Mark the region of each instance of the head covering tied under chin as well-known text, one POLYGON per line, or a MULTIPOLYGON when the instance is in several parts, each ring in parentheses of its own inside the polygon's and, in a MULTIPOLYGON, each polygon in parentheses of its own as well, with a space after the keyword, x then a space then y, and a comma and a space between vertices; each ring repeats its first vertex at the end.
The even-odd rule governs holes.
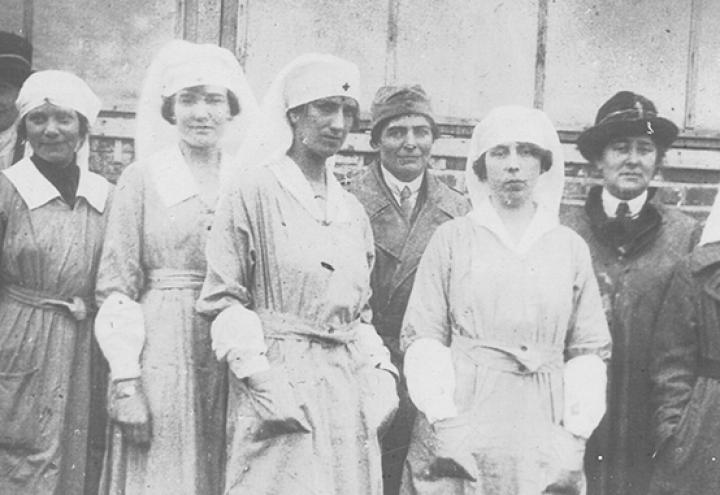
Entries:
MULTIPOLYGON (((48 103, 61 107, 72 109, 86 118, 90 127, 100 113, 101 101, 88 85, 79 77, 69 72, 56 70, 38 71, 29 76, 21 88, 16 101, 20 119, 24 118, 31 110, 48 103)), ((87 168, 89 157, 89 148, 87 136, 77 154, 77 164, 82 168, 87 168)))
POLYGON ((533 198, 536 203, 554 216, 558 215, 563 190, 564 174, 564 157, 558 135, 551 121, 545 113, 536 109, 519 106, 504 106, 492 109, 473 131, 466 167, 466 183, 473 208, 476 209, 482 204, 489 201, 490 191, 486 182, 480 181, 473 169, 474 162, 492 148, 498 145, 513 142, 524 142, 534 144, 552 153, 552 164, 549 170, 541 175, 533 192, 533 198))
POLYGON ((162 149, 176 145, 179 139, 176 127, 165 120, 161 114, 162 98, 170 97, 185 88, 208 85, 224 87, 232 92, 237 98, 241 113, 234 117, 225 131, 222 143, 223 151, 230 155, 236 153, 258 115, 258 108, 256 100, 243 71, 237 60, 229 50, 210 44, 198 44, 180 40, 171 40, 159 50, 148 68, 138 104, 136 127, 135 153, 137 158, 143 159, 162 149))
POLYGON ((297 57, 280 71, 272 83, 263 100, 259 125, 254 127, 249 138, 240 153, 241 161, 248 166, 260 166, 276 159, 287 153, 293 142, 293 130, 287 117, 288 110, 319 99, 337 96, 343 96, 359 101, 360 80, 358 67, 353 63, 329 54, 308 53, 297 57))

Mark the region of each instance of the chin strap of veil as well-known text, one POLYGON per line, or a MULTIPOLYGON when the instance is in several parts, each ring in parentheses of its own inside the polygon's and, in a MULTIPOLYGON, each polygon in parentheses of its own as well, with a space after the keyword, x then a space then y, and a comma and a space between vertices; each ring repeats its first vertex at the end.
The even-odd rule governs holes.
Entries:
POLYGON ((537 205, 555 217, 558 217, 564 182, 564 156, 557 132, 548 116, 540 110, 521 106, 503 106, 492 109, 475 128, 472 135, 466 168, 466 184, 473 208, 477 209, 489 200, 489 188, 486 182, 480 181, 473 170, 473 164, 479 157, 492 148, 498 145, 511 142, 525 142, 534 144, 552 153, 552 167, 540 176, 533 192, 533 198, 537 205))
POLYGON ((225 87, 234 93, 240 106, 240 114, 235 116, 225 130, 222 142, 224 164, 231 163, 234 167, 236 160, 226 158, 237 153, 251 126, 258 118, 258 105, 243 71, 237 60, 229 50, 210 44, 197 44, 181 40, 173 40, 163 46, 155 56, 147 71, 138 104, 136 123, 135 153, 137 159, 144 159, 161 149, 175 145, 179 142, 179 135, 175 125, 170 124, 161 115, 163 96, 167 97, 184 88, 202 85, 215 85, 225 87))

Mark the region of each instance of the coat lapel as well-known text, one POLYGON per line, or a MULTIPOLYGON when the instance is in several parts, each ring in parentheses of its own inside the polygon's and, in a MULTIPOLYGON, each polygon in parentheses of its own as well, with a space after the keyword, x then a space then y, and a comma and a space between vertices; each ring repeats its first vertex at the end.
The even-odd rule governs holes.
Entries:
POLYGON ((391 280, 390 297, 406 279, 414 274, 429 240, 438 226, 448 220, 458 216, 459 212, 456 204, 450 200, 442 190, 444 186, 439 179, 426 171, 424 184, 418 199, 421 203, 417 214, 404 243, 400 255, 400 263, 391 280))
POLYGON ((375 162, 370 167, 371 172, 361 186, 366 210, 373 228, 376 247, 382 250, 399 261, 401 257, 408 233, 409 225, 397 206, 388 187, 380 176, 379 163, 375 162))

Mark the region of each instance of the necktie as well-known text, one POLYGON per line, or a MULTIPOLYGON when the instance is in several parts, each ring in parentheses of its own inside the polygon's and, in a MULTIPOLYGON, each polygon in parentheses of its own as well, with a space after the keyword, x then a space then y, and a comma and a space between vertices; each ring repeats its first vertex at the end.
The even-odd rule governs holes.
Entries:
POLYGON ((628 202, 622 201, 618 204, 615 215, 617 219, 625 220, 630 218, 628 202))
POLYGON ((400 208, 404 215, 409 220, 412 214, 413 206, 411 199, 412 193, 409 186, 405 186, 400 193, 400 208))

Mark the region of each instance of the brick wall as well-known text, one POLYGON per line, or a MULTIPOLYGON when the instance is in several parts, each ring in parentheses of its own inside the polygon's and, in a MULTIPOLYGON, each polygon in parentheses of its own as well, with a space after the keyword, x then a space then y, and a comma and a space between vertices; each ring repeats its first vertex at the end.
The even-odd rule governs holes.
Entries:
MULTIPOLYGON (((720 180, 720 138, 705 138, 681 137, 674 148, 668 151, 665 161, 652 184, 657 190, 657 195, 663 203, 676 207, 698 218, 706 217, 714 200, 720 180)), ((132 136, 133 114, 116 114, 104 112, 90 140, 91 156, 91 169, 116 182, 124 167, 134 160, 134 149, 132 136)), ((450 186, 464 191, 465 154, 472 128, 470 123, 440 124, 442 137, 435 143, 432 169, 450 186)), ((600 174, 580 156, 574 145, 578 132, 559 132, 564 146, 566 179, 563 201, 567 203, 583 202, 591 186, 601 183, 600 174)), ((365 119, 360 126, 360 131, 351 134, 337 160, 336 175, 346 185, 376 157, 369 144, 368 123, 365 119)))

